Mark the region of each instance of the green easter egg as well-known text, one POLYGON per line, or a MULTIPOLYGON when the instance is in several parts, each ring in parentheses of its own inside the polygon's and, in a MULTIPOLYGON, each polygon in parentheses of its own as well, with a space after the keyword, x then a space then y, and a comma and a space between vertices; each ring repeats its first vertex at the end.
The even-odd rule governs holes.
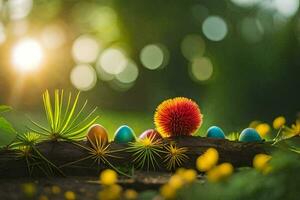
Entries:
POLYGON ((123 125, 119 127, 116 131, 114 137, 114 141, 117 143, 123 143, 134 142, 136 139, 135 133, 134 132, 130 127, 126 125, 123 125))
POLYGON ((262 139, 256 130, 252 128, 247 128, 245 129, 241 132, 241 133, 239 137, 239 141, 246 142, 257 142, 262 141, 262 139))

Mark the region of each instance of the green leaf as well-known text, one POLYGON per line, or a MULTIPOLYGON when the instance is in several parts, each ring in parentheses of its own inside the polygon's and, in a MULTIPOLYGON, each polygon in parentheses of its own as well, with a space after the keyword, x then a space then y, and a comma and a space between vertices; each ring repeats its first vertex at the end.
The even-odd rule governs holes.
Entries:
POLYGON ((0 118, 0 147, 2 147, 8 145, 14 140, 16 136, 16 132, 12 126, 5 118, 1 117, 0 118))
POLYGON ((9 111, 13 109, 9 106, 5 105, 0 105, 0 113, 8 112, 9 111))

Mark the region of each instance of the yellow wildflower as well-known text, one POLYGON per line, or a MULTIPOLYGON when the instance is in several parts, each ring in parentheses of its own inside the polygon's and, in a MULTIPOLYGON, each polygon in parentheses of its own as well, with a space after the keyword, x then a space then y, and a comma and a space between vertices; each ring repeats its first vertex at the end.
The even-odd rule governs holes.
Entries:
POLYGON ((197 177, 197 172, 195 170, 191 169, 188 169, 184 171, 181 176, 182 178, 185 182, 190 183, 194 181, 197 177))
POLYGON ((182 187, 183 186, 183 182, 182 178, 178 175, 174 174, 176 175, 171 176, 170 180, 169 181, 169 185, 175 189, 176 190, 182 187))
POLYGON ((133 200, 137 199, 138 195, 138 194, 135 190, 131 189, 128 189, 124 192, 124 196, 126 200, 133 200))
POLYGON ((293 125, 290 127, 285 126, 283 132, 284 138, 288 138, 293 137, 297 135, 300 135, 300 120, 296 120, 295 124, 291 124, 293 125))
POLYGON ((229 176, 233 173, 233 166, 229 163, 223 163, 213 168, 207 172, 207 179, 212 182, 216 182, 225 178, 229 176))
POLYGON ((278 116, 280 117, 275 118, 273 122, 273 125, 274 129, 279 129, 283 126, 285 125, 286 121, 286 119, 282 116, 278 116))
POLYGON ((257 120, 255 120, 251 122, 250 121, 249 128, 254 128, 255 129, 261 122, 257 120))
POLYGON ((218 166, 219 170, 219 172, 223 177, 227 177, 231 175, 233 173, 233 169, 234 169, 232 165, 233 164, 227 163, 223 163, 218 166))
POLYGON ((39 198, 39 200, 48 200, 48 197, 45 195, 41 195, 39 198))
POLYGON ((57 194, 61 193, 61 188, 57 186, 53 186, 52 185, 51 190, 53 194, 57 194))
POLYGON ((271 158, 271 156, 264 154, 258 154, 254 157, 253 162, 253 167, 260 171, 262 171, 264 173, 269 173, 271 171, 271 167, 268 163, 271 158))
POLYGON ((186 170, 185 168, 178 168, 176 171, 176 173, 177 175, 182 176, 183 174, 186 170))
POLYGON ((103 190, 98 193, 98 196, 99 200, 115 200, 120 199, 122 191, 122 187, 120 185, 116 184, 112 184, 112 185, 105 186, 103 190))
POLYGON ((24 193, 28 198, 32 198, 36 193, 36 187, 34 183, 26 183, 22 185, 22 189, 24 193))
POLYGON ((176 190, 171 186, 168 184, 163 185, 160 189, 160 192, 161 196, 165 198, 166 199, 173 199, 176 195, 176 190))
POLYGON ((267 134, 268 133, 270 132, 271 128, 267 123, 262 123, 258 125, 257 125, 255 129, 256 129, 256 130, 259 134, 261 137, 265 137, 267 134))
POLYGON ((293 124, 291 128, 292 128, 292 129, 295 134, 296 135, 300 135, 300 120, 296 120, 295 124, 293 124))
POLYGON ((74 192, 70 191, 66 191, 64 195, 66 200, 75 200, 76 198, 76 196, 74 192))
POLYGON ((206 152, 197 158, 196 163, 197 169, 200 171, 205 172, 209 170, 216 165, 218 161, 219 155, 217 150, 213 148, 209 148, 206 152))
POLYGON ((112 185, 116 183, 117 181, 118 176, 116 172, 115 171, 110 169, 107 169, 103 171, 100 175, 100 180, 102 184, 107 185, 112 185))

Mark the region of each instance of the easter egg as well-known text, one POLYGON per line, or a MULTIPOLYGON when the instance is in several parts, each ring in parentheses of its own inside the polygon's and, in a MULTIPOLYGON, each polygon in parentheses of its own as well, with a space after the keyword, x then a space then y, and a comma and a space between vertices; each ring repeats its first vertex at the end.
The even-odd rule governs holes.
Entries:
POLYGON ((159 132, 153 129, 149 129, 145 131, 139 136, 139 139, 151 138, 151 139, 153 138, 155 140, 162 139, 162 137, 159 133, 159 132))
POLYGON ((123 125, 119 127, 116 131, 114 137, 114 141, 117 143, 123 143, 134 142, 136 139, 134 131, 128 126, 127 125, 123 125))
POLYGON ((261 137, 260 136, 256 130, 252 128, 248 128, 244 129, 241 133, 239 137, 239 141, 246 142, 257 142, 262 141, 261 137))
POLYGON ((216 126, 211 126, 207 131, 207 137, 212 138, 216 138, 225 139, 225 135, 222 129, 216 126))
POLYGON ((92 144, 103 143, 107 143, 108 141, 108 133, 106 129, 102 126, 98 124, 93 124, 88 130, 87 137, 88 141, 94 143, 92 144))

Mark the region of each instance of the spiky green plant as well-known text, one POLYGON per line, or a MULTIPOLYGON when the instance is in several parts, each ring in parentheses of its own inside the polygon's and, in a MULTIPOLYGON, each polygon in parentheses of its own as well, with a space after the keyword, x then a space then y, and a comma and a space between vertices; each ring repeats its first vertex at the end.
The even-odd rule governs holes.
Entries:
POLYGON ((82 145, 82 144, 75 142, 74 144, 82 148, 88 152, 88 156, 82 158, 78 160, 64 164, 65 165, 60 166, 60 168, 62 168, 73 165, 73 166, 77 163, 90 159, 99 166, 102 164, 106 165, 110 167, 119 173, 123 175, 128 176, 128 175, 119 170, 113 165, 111 163, 109 160, 111 158, 121 158, 113 154, 115 153, 122 150, 111 150, 110 148, 110 144, 105 142, 101 142, 101 138, 95 138, 95 141, 92 141, 89 137, 88 140, 91 146, 82 145))
POLYGON ((159 139, 155 139, 155 137, 145 137, 147 138, 137 140, 137 141, 129 143, 129 147, 127 149, 128 152, 132 152, 133 160, 137 167, 142 169, 146 167, 147 170, 150 170, 150 166, 153 170, 154 169, 158 166, 158 159, 161 158, 161 154, 164 153, 163 147, 164 147, 163 141, 159 139))
POLYGON ((80 108, 78 105, 80 93, 79 91, 76 96, 72 102, 72 93, 70 92, 68 96, 66 106, 64 106, 64 91, 55 90, 54 99, 54 105, 52 105, 50 95, 47 89, 43 95, 43 99, 44 107, 49 127, 47 128, 31 120, 33 124, 38 130, 28 127, 32 131, 40 134, 47 139, 58 141, 59 140, 68 140, 75 141, 82 140, 85 136, 85 131, 97 120, 98 116, 92 117, 97 108, 95 108, 91 111, 85 114, 84 115, 84 111, 87 105, 87 99, 85 102, 80 108))
POLYGON ((17 135, 17 141, 12 145, 15 146, 26 146, 31 147, 35 145, 41 141, 41 135, 34 132, 25 132, 27 133, 17 135))
POLYGON ((227 139, 231 141, 237 141, 239 139, 239 135, 241 135, 237 132, 232 132, 226 136, 227 139))
POLYGON ((54 164, 50 161, 37 149, 36 144, 41 141, 41 135, 33 132, 26 132, 28 133, 21 134, 17 136, 17 140, 12 146, 15 150, 16 148, 17 152, 16 154, 17 158, 24 158, 26 161, 28 171, 30 176, 31 176, 35 167, 36 167, 41 170, 44 174, 48 176, 52 175, 55 171, 62 175, 64 175, 62 171, 54 164))
POLYGON ((172 142, 166 146, 165 147, 166 153, 164 163, 165 161, 166 167, 169 171, 176 169, 177 167, 181 167, 189 158, 186 154, 186 152, 189 150, 185 147, 176 147, 178 146, 174 143, 172 142))

